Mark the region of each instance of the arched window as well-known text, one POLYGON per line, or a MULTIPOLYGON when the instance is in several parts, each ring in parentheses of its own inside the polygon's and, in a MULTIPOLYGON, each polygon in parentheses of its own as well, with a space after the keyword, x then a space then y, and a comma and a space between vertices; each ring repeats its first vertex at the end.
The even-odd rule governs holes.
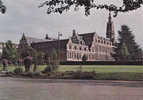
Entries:
POLYGON ((73 46, 69 45, 69 49, 72 49, 72 47, 73 46))
POLYGON ((77 50, 77 46, 74 46, 74 49, 77 50))
POLYGON ((86 52, 86 47, 84 49, 86 52))
POLYGON ((79 49, 82 50, 82 47, 80 45, 79 49))

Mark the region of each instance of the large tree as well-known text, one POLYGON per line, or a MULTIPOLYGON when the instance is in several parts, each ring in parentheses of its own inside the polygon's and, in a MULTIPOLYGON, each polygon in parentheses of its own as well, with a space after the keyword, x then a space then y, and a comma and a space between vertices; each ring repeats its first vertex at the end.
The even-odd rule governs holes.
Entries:
POLYGON ((23 59, 28 56, 32 56, 30 57, 34 56, 35 52, 35 50, 30 46, 29 46, 26 38, 24 34, 23 33, 22 40, 21 38, 20 42, 18 46, 18 50, 19 58, 22 58, 23 59))
MULTIPOLYGON (((116 14, 113 16, 116 16, 118 12, 126 12, 135 10, 141 7, 143 3, 143 0, 122 0, 122 4, 122 6, 118 6, 114 4, 97 4, 97 2, 96 2, 97 0, 46 0, 46 1, 42 3, 39 7, 43 7, 45 4, 48 8, 47 7, 47 12, 48 14, 53 13, 60 13, 60 14, 64 11, 68 11, 73 5, 76 11, 77 10, 78 10, 80 6, 81 8, 81 6, 85 8, 85 15, 89 15, 90 14, 90 10, 93 8, 100 9, 105 9, 111 11, 112 11, 116 14)), ((117 2, 121 2, 121 1, 117 1, 117 2)))
POLYGON ((13 43, 9 40, 5 43, 5 47, 3 47, 2 56, 3 59, 6 59, 10 61, 8 62, 15 63, 16 62, 17 56, 17 50, 13 43))
POLYGON ((122 24, 121 29, 122 30, 118 31, 119 35, 118 40, 116 44, 116 48, 115 46, 114 51, 113 57, 117 60, 121 60, 119 61, 124 60, 122 59, 126 57, 124 56, 128 56, 128 60, 134 60, 136 59, 138 54, 142 51, 139 45, 136 43, 135 38, 135 37, 132 33, 132 32, 128 26, 124 25, 123 26, 122 24))

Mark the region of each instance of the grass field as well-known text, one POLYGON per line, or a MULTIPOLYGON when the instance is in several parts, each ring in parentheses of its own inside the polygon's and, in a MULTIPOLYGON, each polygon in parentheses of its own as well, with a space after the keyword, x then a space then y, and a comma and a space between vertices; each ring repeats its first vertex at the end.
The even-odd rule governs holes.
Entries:
MULTIPOLYGON (((139 72, 137 73, 143 72, 143 66, 138 66, 134 65, 130 66, 132 65, 122 65, 124 66, 120 65, 83 65, 82 67, 82 71, 89 71, 87 72, 93 71, 101 73, 105 73, 116 72, 137 72, 135 73, 139 72)), ((61 71, 76 71, 80 69, 79 66, 80 65, 64 65, 60 66, 58 70, 61 71)))
MULTIPOLYGON (((140 65, 141 66, 137 65, 82 65, 82 66, 81 70, 84 71, 90 72, 94 71, 98 73, 106 73, 121 72, 132 72, 139 73, 143 73, 143 64, 142 66, 140 65)), ((58 71, 62 72, 69 71, 76 71, 80 70, 80 65, 60 65, 60 68, 59 66, 58 71)), ((38 66, 38 68, 40 71, 45 70, 43 69, 47 66, 45 65, 42 65, 38 66)), ((7 68, 9 71, 13 71, 15 68, 14 66, 10 66, 7 68)), ((2 70, 2 67, 0 67, 0 70, 2 70)))

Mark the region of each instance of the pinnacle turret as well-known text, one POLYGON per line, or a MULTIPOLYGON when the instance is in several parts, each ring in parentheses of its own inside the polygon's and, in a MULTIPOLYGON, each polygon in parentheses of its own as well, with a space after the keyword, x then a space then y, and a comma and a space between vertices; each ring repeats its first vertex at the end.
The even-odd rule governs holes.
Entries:
POLYGON ((112 21, 111 12, 109 12, 108 22, 107 23, 106 34, 106 38, 109 38, 111 42, 112 41, 114 44, 115 42, 115 38, 114 25, 112 21))

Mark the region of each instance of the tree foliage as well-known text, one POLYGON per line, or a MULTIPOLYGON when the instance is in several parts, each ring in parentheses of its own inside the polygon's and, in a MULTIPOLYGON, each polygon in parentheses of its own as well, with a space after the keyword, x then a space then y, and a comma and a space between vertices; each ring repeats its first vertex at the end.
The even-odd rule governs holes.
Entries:
POLYGON ((54 48, 50 54, 50 62, 51 60, 50 64, 52 65, 54 71, 55 70, 57 69, 59 65, 59 61, 58 57, 57 52, 54 48))
POLYGON ((137 55, 141 52, 142 52, 142 51, 140 47, 135 41, 135 36, 131 33, 133 32, 129 30, 131 29, 127 26, 125 25, 122 25, 121 28, 121 30, 117 32, 119 33, 118 42, 116 43, 116 47, 114 48, 114 52, 113 57, 117 60, 124 60, 122 59, 126 56, 128 56, 128 60, 132 60, 136 59, 137 55))
POLYGON ((40 51, 38 51, 34 49, 33 51, 34 53, 33 57, 33 61, 34 65, 33 72, 37 71, 37 65, 44 64, 44 53, 40 51))
POLYGON ((127 59, 128 61, 129 52, 126 44, 124 43, 122 43, 120 53, 121 58, 122 56, 122 60, 126 61, 127 59))
POLYGON ((15 46, 14 48, 14 44, 9 40, 5 43, 5 47, 3 47, 2 56, 3 59, 7 59, 8 60, 12 63, 16 62, 17 56, 17 50, 15 46))
POLYGON ((23 59, 28 56, 32 56, 32 58, 35 54, 35 53, 34 49, 30 46, 28 45, 27 40, 24 34, 23 33, 22 40, 21 38, 20 43, 18 49, 19 58, 22 58, 23 59))
POLYGON ((4 6, 2 1, 0 0, 0 11, 3 15, 6 11, 6 7, 4 6))
MULTIPOLYGON (((38 7, 42 7, 46 5, 47 7, 47 14, 56 13, 60 13, 61 15, 63 11, 67 11, 70 10, 71 7, 74 6, 75 10, 78 10, 81 6, 85 8, 85 15, 89 15, 90 14, 90 10, 93 8, 100 9, 105 9, 109 11, 112 11, 116 14, 113 16, 117 16, 118 12, 126 12, 135 10, 141 7, 143 3, 143 0, 122 0, 122 6, 118 7, 117 5, 113 4, 107 5, 109 4, 97 4, 97 2, 96 2, 97 0, 48 0, 44 2, 38 7)), ((119 2, 118 0, 117 2, 119 2)))
POLYGON ((48 52, 45 54, 45 58, 47 65, 47 66, 44 70, 43 72, 46 73, 47 72, 56 71, 59 66, 59 62, 60 63, 58 58, 57 51, 53 48, 54 49, 50 52, 48 52))
POLYGON ((88 61, 86 60, 88 59, 86 54, 85 53, 82 57, 82 61, 84 62, 88 61))

